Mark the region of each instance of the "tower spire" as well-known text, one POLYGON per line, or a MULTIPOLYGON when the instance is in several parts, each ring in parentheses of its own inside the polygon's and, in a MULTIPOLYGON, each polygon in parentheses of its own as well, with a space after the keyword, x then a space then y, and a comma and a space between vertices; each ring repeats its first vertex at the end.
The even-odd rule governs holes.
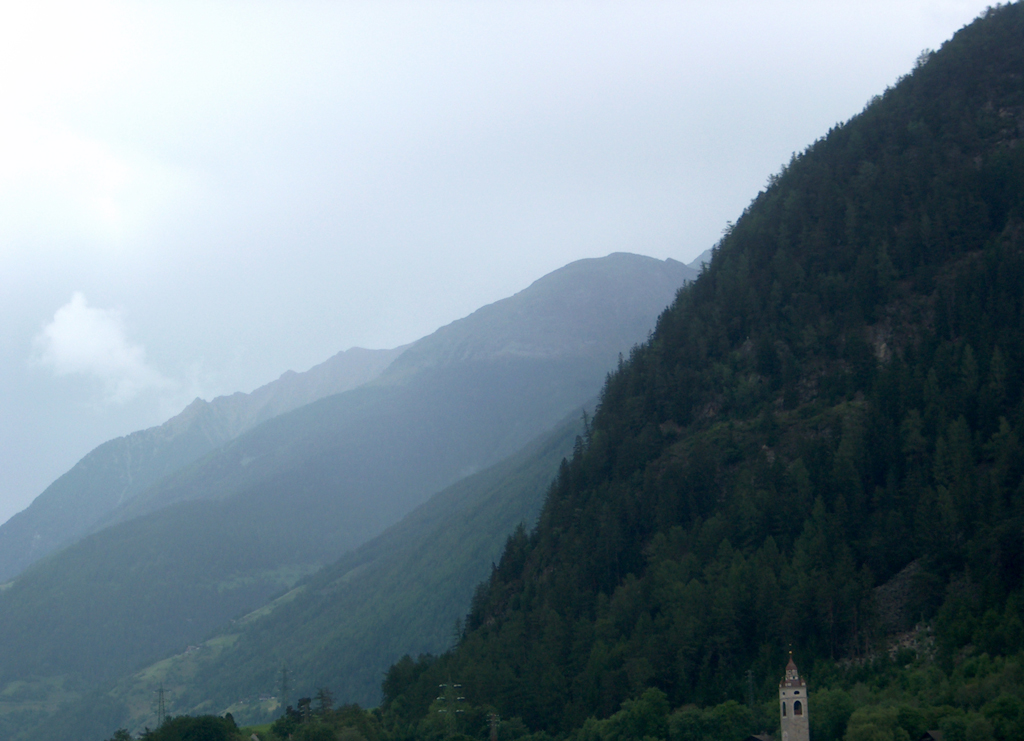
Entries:
POLYGON ((784 677, 780 684, 779 695, 782 737, 782 741, 809 741, 809 721, 806 682, 801 676, 790 651, 784 677))

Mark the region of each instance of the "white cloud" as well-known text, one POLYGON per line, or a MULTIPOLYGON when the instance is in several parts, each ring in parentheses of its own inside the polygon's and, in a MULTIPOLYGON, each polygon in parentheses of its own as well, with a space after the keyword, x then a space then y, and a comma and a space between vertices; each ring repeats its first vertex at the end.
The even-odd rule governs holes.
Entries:
POLYGON ((90 307, 83 293, 75 292, 69 303, 57 309, 52 320, 34 339, 34 360, 58 376, 78 375, 91 378, 102 383, 106 402, 124 403, 147 391, 170 391, 178 386, 147 363, 143 346, 130 343, 126 337, 120 314, 117 310, 90 307))

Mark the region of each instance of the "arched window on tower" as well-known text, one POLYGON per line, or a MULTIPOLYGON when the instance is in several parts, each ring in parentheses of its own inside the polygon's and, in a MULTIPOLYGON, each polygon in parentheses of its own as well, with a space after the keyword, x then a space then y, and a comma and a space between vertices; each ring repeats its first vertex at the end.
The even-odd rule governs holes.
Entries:
POLYGON ((803 715, 802 703, 799 701, 795 701, 794 706, 794 715, 799 716, 803 715))
POLYGON ((782 702, 782 716, 786 718, 787 713, 786 702, 782 702))

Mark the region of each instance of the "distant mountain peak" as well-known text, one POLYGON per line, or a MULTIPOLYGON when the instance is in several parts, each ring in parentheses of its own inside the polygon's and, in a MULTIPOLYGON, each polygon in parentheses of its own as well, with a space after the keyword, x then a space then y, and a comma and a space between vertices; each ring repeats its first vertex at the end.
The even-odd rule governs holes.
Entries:
POLYGON ((436 367, 459 363, 517 357, 558 357, 582 353, 596 357, 615 356, 651 328, 647 317, 661 313, 665 295, 671 296, 688 281, 696 277, 697 272, 675 260, 663 260, 625 252, 616 252, 603 257, 577 260, 545 275, 512 296, 487 305, 416 342, 383 373, 379 382, 392 382, 417 368, 436 367), (635 316, 632 322, 617 321, 627 316, 635 316))

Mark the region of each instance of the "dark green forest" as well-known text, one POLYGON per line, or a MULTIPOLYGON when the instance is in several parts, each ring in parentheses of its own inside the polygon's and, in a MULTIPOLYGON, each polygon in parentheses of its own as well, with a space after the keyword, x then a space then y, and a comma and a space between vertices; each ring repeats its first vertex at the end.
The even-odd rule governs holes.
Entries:
POLYGON ((813 738, 915 738, 927 728, 944 728, 947 738, 1014 738, 1024 734, 1024 624, 1021 619, 1024 542, 1024 399, 1024 5, 992 8, 865 108, 790 161, 723 236, 707 269, 660 318, 655 333, 609 376, 597 412, 551 488, 536 529, 512 535, 489 580, 476 591, 458 646, 439 658, 404 659, 387 673, 381 718, 393 738, 487 737, 486 713, 500 713, 505 734, 579 738, 737 738, 778 727, 774 698, 789 647, 809 680, 813 738), (441 716, 438 686, 454 679, 464 687, 465 713, 441 716))

